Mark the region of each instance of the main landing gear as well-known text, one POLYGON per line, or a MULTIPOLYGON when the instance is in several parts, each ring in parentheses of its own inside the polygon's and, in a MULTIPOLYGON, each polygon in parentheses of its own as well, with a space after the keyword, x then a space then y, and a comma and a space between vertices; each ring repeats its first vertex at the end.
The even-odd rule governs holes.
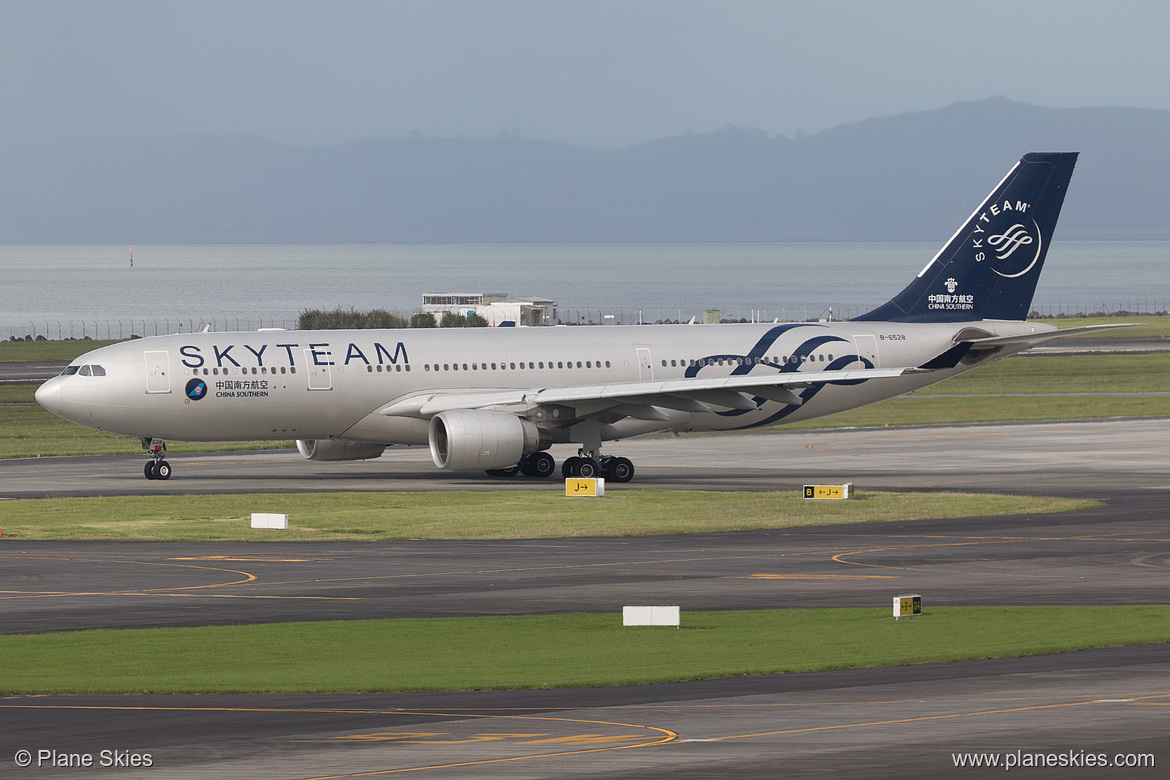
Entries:
POLYGON ((143 439, 143 448, 147 450, 151 458, 144 466, 144 476, 149 480, 168 480, 171 475, 171 466, 165 459, 165 442, 161 439, 143 439))
POLYGON ((501 469, 492 469, 485 471, 489 476, 512 477, 519 473, 529 477, 546 478, 552 475, 556 469, 555 461, 549 453, 542 451, 523 456, 517 466, 501 469))
POLYGON ((610 481, 620 483, 629 482, 634 476, 634 464, 628 459, 623 457, 603 456, 599 458, 594 457, 582 450, 578 456, 571 457, 565 460, 562 466, 562 475, 566 478, 576 477, 589 478, 601 476, 610 481))
MULTIPOLYGON (((629 482, 634 476, 634 466, 630 460, 623 457, 601 456, 595 452, 589 453, 582 449, 577 456, 570 457, 564 461, 561 472, 564 478, 577 477, 587 478, 602 477, 613 482, 622 483, 629 482)), ((544 478, 552 476, 556 469, 554 458, 548 452, 539 452, 523 457, 518 465, 509 468, 486 470, 487 475, 501 477, 512 477, 519 473, 529 477, 544 478)))

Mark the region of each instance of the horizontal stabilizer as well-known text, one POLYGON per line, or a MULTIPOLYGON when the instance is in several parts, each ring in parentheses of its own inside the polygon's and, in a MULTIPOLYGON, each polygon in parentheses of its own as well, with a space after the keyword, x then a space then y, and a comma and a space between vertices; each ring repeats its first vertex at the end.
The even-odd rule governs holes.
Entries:
POLYGON ((1062 338, 1106 331, 1122 328, 1132 327, 1138 323, 1125 323, 1121 324, 1105 324, 1062 329, 1037 333, 1008 336, 996 336, 970 340, 973 344, 979 347, 1008 346, 1023 345, 1027 348, 1041 345, 1062 338))

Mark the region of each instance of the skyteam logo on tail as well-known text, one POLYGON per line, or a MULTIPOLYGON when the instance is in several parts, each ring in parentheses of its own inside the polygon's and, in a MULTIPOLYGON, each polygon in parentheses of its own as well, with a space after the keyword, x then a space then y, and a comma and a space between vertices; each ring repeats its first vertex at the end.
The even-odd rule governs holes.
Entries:
POLYGON ((1006 278, 1015 278, 1028 274, 1040 259, 1042 244, 1039 227, 1035 220, 1031 220, 1031 230, 1020 223, 1015 223, 1001 234, 988 236, 987 243, 993 249, 1000 264, 998 268, 991 269, 997 274, 1006 278), (1034 245, 1034 251, 1030 251, 1034 245))
POLYGON ((972 247, 975 251, 975 262, 981 262, 988 258, 988 253, 993 254, 997 265, 991 269, 1003 278, 1018 278, 1030 272, 1041 256, 1043 248, 1040 227, 1034 219, 1021 219, 1031 208, 1031 204, 1018 201, 1014 203, 1006 199, 1002 204, 993 205, 980 215, 972 235, 972 247), (1010 222, 999 233, 989 233, 984 224, 991 226, 992 217, 1004 217, 999 222, 1010 222))
POLYGON ((1033 239, 1022 224, 1016 223, 1009 228, 1005 233, 990 236, 987 241, 990 246, 994 248, 998 259, 1005 260, 1013 255, 1019 248, 1033 243, 1033 239))

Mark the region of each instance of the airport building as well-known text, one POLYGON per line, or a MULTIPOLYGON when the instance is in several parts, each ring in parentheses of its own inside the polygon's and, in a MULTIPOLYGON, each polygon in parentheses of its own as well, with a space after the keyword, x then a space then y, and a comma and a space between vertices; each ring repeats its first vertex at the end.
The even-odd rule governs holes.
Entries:
POLYGON ((493 327, 506 323, 513 323, 518 326, 545 326, 557 324, 556 302, 547 298, 535 297, 509 297, 504 293, 428 293, 424 295, 420 311, 434 313, 437 319, 447 312, 463 315, 474 313, 482 317, 493 327))

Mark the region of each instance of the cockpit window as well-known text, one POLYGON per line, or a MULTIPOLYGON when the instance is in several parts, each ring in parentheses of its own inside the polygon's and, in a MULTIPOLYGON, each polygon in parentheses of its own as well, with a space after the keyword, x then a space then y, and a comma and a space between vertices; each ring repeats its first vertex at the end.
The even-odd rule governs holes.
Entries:
POLYGON ((86 376, 99 376, 103 377, 107 375, 103 366, 99 364, 91 364, 80 366, 68 366, 62 371, 61 376, 73 375, 86 376))

